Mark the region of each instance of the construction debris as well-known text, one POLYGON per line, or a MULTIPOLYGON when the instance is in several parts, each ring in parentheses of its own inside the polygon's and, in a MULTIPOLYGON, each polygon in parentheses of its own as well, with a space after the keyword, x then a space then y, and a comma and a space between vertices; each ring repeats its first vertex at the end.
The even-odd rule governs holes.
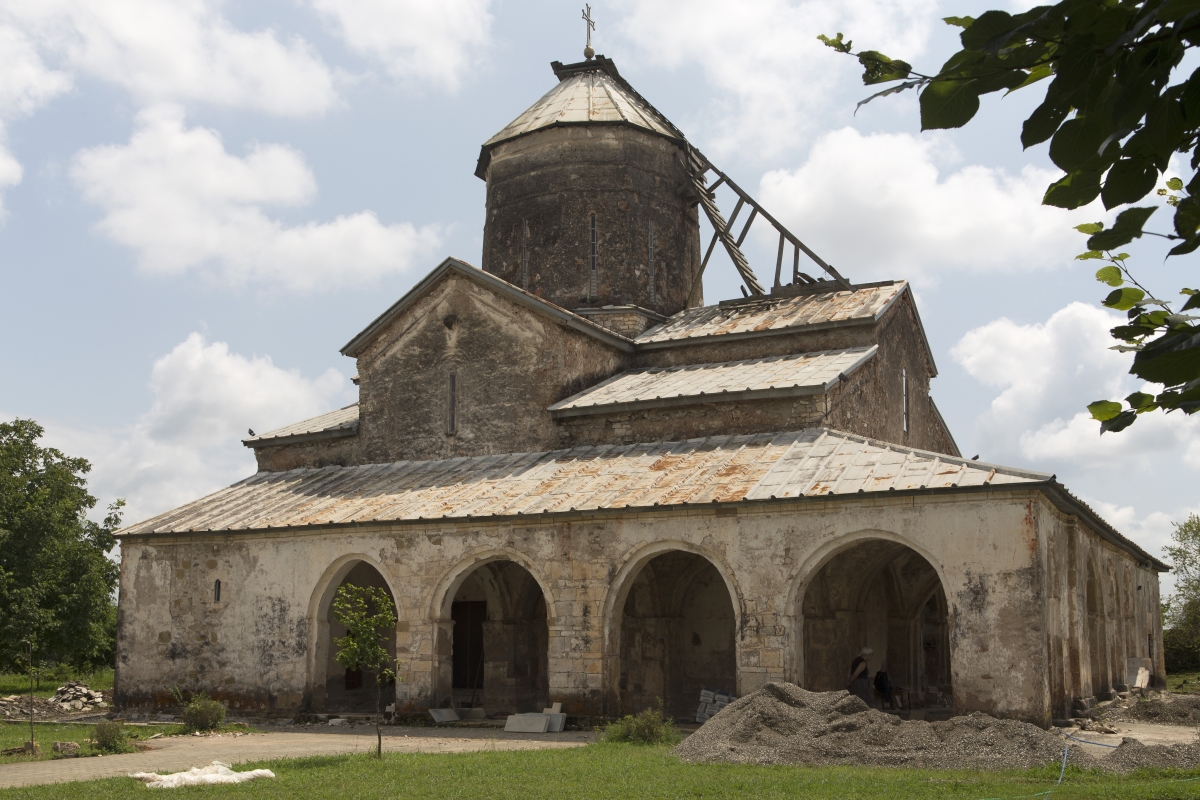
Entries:
POLYGON ((1162 693, 1139 699, 1129 698, 1127 707, 1109 709, 1105 716, 1108 720, 1115 719, 1136 722, 1146 722, 1164 724, 1200 725, 1200 695, 1189 695, 1162 693))
POLYGON ((868 707, 862 700, 844 691, 817 693, 786 683, 772 683, 732 703, 676 748, 675 753, 684 761, 771 764, 900 766, 934 769, 1020 769, 1061 762, 1069 744, 1068 763, 1120 772, 1145 767, 1168 767, 1192 769, 1200 765, 1200 744, 1146 746, 1128 737, 1110 754, 1098 758, 1059 734, 1022 722, 995 718, 978 713, 937 722, 907 721, 868 707))
POLYGON ((73 713, 98 709, 106 709, 108 705, 101 693, 93 691, 84 683, 75 681, 70 681, 58 687, 51 701, 59 706, 63 713, 73 713))
POLYGON ((695 721, 702 724, 715 715, 726 706, 738 698, 726 689, 716 690, 709 688, 704 688, 700 694, 700 702, 695 717, 695 721))

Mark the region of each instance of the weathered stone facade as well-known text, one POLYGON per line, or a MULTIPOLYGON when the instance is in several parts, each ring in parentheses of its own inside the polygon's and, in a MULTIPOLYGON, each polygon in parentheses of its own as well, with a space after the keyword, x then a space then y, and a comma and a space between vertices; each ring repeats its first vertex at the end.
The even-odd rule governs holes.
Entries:
MULTIPOLYGON (((734 647, 737 693, 745 693, 770 680, 785 679, 816 688, 835 688, 853 654, 866 643, 889 655, 894 682, 915 689, 922 684, 906 665, 904 627, 935 590, 944 598, 949 687, 956 711, 980 710, 1047 723, 1076 697, 1105 697, 1123 678, 1125 657, 1146 655, 1146 640, 1159 641, 1157 576, 1049 502, 1041 492, 1010 490, 955 495, 912 492, 887 496, 655 511, 565 514, 519 519, 341 526, 251 533, 203 533, 123 538, 118 704, 168 703, 170 685, 211 689, 234 706, 289 713, 305 706, 322 707, 328 634, 320 630, 332 591, 353 564, 370 563, 385 579, 400 611, 396 637, 403 669, 397 702, 415 708, 443 705, 449 698, 453 627, 449 607, 460 586, 482 565, 506 561, 534 578, 544 601, 548 634, 546 695, 522 704, 504 701, 529 665, 504 652, 487 663, 488 711, 527 710, 553 698, 574 713, 616 713, 636 710, 655 694, 679 709, 694 701, 690 677, 671 693, 672 663, 645 646, 631 648, 621 635, 644 634, 648 612, 625 613, 630 592, 652 559, 670 553, 695 554, 718 572, 732 609, 730 637, 709 625, 695 629, 703 647, 727 641, 734 647), (827 595, 838 629, 816 637, 805 595, 840 555, 872 552, 853 574, 827 595), (1093 564, 1104 609, 1096 626, 1080 625, 1089 603, 1086 573, 1093 564), (933 582, 890 577, 889 567, 898 557, 922 565, 933 582), (857 597, 863 586, 885 585, 885 578, 917 594, 900 598, 857 597), (222 580, 222 601, 212 602, 211 585, 222 580), (901 636, 879 635, 898 622, 901 636), (636 681, 652 669, 660 677, 636 681)), ((497 623, 516 624, 514 611, 488 608, 497 623)), ((662 646, 690 651, 691 628, 681 645, 666 638, 662 646)), ((659 624, 683 624, 678 614, 659 616, 659 624)), ((1156 675, 1163 675, 1160 646, 1153 653, 1156 675)))
POLYGON ((401 665, 394 696, 402 709, 471 704, 491 713, 535 710, 560 700, 569 713, 616 714, 640 710, 660 697, 677 717, 693 711, 702 686, 744 693, 777 678, 817 689, 840 688, 857 649, 872 646, 910 707, 986 712, 1043 723, 1123 686, 1129 659, 1149 659, 1157 682, 1163 678, 1157 561, 1123 537, 1047 475, 962 459, 929 393, 936 367, 907 283, 793 285, 764 296, 700 307, 693 288, 700 261, 696 201, 681 160, 682 136, 606 65, 601 87, 588 64, 561 69, 562 85, 485 145, 478 173, 489 182, 483 271, 449 258, 344 347, 358 367, 359 404, 245 440, 259 459, 256 476, 123 531, 115 702, 126 708, 170 705, 172 686, 208 691, 234 708, 275 714, 360 708, 374 693, 333 660, 331 600, 344 583, 386 587, 399 620, 389 643, 401 665), (592 117, 602 87, 610 118, 592 117))

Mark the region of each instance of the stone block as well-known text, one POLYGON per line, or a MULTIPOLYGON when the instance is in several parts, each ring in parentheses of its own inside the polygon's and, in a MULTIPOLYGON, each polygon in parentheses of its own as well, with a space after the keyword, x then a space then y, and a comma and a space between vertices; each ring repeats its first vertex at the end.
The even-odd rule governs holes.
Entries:
POLYGON ((430 709, 429 712, 435 723, 442 724, 458 721, 460 717, 455 709, 430 709))
POLYGON ((54 742, 52 746, 52 751, 58 753, 65 755, 76 755, 80 752, 80 747, 79 743, 73 742, 54 742))
POLYGON ((507 718, 504 730, 508 732, 547 733, 551 720, 551 715, 536 713, 534 714, 517 714, 511 715, 507 718))

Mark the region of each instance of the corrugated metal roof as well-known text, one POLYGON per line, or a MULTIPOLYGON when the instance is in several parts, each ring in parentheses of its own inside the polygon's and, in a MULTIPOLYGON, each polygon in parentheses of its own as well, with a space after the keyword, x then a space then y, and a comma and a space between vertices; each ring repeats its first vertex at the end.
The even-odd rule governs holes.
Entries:
POLYGON ((759 333, 766 331, 867 322, 878 319, 908 286, 906 280, 888 283, 858 286, 850 290, 805 294, 789 297, 770 297, 759 301, 699 307, 678 313, 661 325, 648 329, 634 341, 642 346, 717 335, 759 333))
POLYGON ((839 380, 839 376, 849 374, 875 355, 879 346, 788 355, 757 359, 636 370, 622 373, 549 407, 558 416, 567 416, 562 412, 605 413, 616 407, 625 408, 650 407, 667 404, 676 405, 744 399, 753 399, 757 396, 778 396, 823 393, 839 380))
POLYGON ((557 451, 259 473, 200 500, 123 529, 122 535, 200 531, 247 530, 325 524, 512 515, 831 495, 926 488, 943 488, 1051 481, 1054 476, 923 452, 819 427, 796 432, 714 437, 678 442, 583 447, 557 451))
POLYGON ((318 434, 340 434, 349 435, 357 431, 359 420, 359 406, 357 402, 346 407, 242 440, 248 446, 254 446, 255 443, 318 434))
POLYGON ((484 144, 484 148, 557 124, 606 123, 628 123, 669 138, 678 139, 678 134, 672 125, 619 81, 600 69, 568 75, 524 112, 484 144))

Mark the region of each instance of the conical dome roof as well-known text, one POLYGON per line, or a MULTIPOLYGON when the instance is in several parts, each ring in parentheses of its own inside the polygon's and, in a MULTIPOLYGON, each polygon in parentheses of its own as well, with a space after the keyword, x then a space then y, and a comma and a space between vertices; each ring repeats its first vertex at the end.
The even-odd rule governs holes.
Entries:
POLYGON ((595 59, 568 65, 553 61, 552 66, 559 83, 483 145, 476 172, 477 177, 485 178, 491 150, 496 144, 557 125, 600 124, 628 124, 677 141, 683 140, 683 134, 668 120, 642 97, 619 75, 613 61, 599 54, 595 59))

